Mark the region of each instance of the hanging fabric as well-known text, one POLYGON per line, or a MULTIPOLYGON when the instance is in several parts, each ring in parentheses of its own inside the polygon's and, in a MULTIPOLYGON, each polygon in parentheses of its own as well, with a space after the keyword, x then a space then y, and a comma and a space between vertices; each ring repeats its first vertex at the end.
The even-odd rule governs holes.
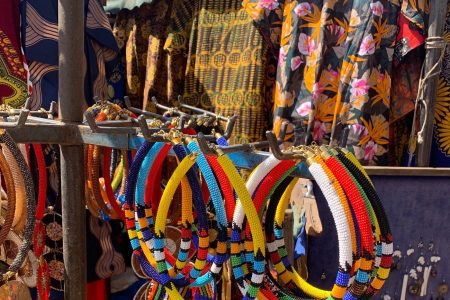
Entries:
POLYGON ((396 166, 405 166, 408 164, 409 149, 409 139, 413 122, 413 112, 418 91, 418 87, 421 74, 421 70, 425 57, 425 53, 424 44, 427 34, 429 11, 429 1, 403 1, 401 14, 399 14, 398 23, 399 30, 397 36, 393 62, 390 116, 389 159, 389 165, 396 166))
MULTIPOLYGON (((287 120, 291 122, 287 138, 294 138, 296 143, 314 142, 339 144, 346 140, 347 148, 353 152, 362 163, 372 165, 386 165, 388 160, 390 95, 393 53, 398 26, 397 21, 400 5, 398 1, 268 1, 246 0, 244 5, 261 30, 266 39, 279 54, 276 88, 274 100, 274 130, 279 131, 282 122, 287 120)), ((417 1, 409 1, 410 7, 417 1)))
POLYGON ((25 102, 31 90, 27 87, 27 78, 28 74, 24 65, 25 61, 21 47, 20 36, 20 25, 19 0, 5 0, 0 2, 0 9, 2 16, 0 19, 0 104, 5 104, 19 109, 25 102))
POLYGON ((156 97, 159 103, 166 104, 172 104, 182 92, 185 64, 186 59, 182 58, 178 60, 170 59, 163 48, 172 12, 172 1, 159 0, 144 4, 131 10, 123 9, 118 13, 113 31, 119 46, 123 68, 126 72, 126 92, 133 107, 142 107, 150 112, 156 110, 151 101, 151 97, 156 97))
POLYGON ((224 116, 239 115, 239 120, 235 128, 235 136, 231 139, 231 143, 249 142, 263 139, 265 130, 269 127, 268 117, 269 109, 272 97, 271 90, 275 68, 267 45, 243 7, 241 1, 236 0, 228 1, 200 1, 175 1, 171 27, 165 47, 171 57, 186 56, 187 60, 184 84, 184 101, 188 104, 214 111, 224 116))
MULTIPOLYGON (((58 101, 58 25, 57 0, 40 1, 32 0, 24 0, 21 7, 22 23, 22 36, 25 49, 25 54, 30 66, 31 79, 34 87, 34 91, 31 97, 31 109, 37 110, 41 107, 48 109, 52 101, 58 101)), ((86 22, 85 33, 85 48, 86 60, 80 63, 80 70, 86 70, 84 94, 87 104, 92 104, 94 96, 105 99, 114 100, 123 98, 123 91, 121 91, 121 72, 116 68, 117 64, 116 60, 118 51, 116 42, 112 34, 109 22, 99 2, 95 0, 85 0, 85 18, 86 22)))

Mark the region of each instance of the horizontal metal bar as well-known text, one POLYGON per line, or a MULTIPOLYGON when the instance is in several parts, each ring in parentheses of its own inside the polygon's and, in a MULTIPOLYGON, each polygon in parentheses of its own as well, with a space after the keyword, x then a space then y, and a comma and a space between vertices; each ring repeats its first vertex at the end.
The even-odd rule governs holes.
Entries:
POLYGON ((17 143, 41 143, 50 144, 73 145, 81 144, 82 142, 76 126, 70 125, 41 124, 35 123, 27 123, 26 125, 17 127, 13 127, 7 128, 8 132, 17 143))
MULTIPOLYGON (((42 143, 68 145, 93 144, 101 146, 122 149, 138 149, 146 139, 139 135, 133 135, 122 133, 117 134, 103 133, 93 133, 91 129, 86 125, 70 124, 53 121, 53 124, 29 123, 23 126, 6 128, 16 142, 21 143, 42 143)), ((418 168, 396 167, 375 167, 371 166, 365 168, 370 176, 431 176, 442 177, 446 176, 450 177, 450 168, 418 168)), ((271 154, 268 152, 261 151, 249 152, 241 151, 228 154, 236 166, 236 167, 246 169, 253 169, 271 154)), ((302 163, 294 175, 306 178, 312 178, 307 169, 306 164, 302 163)))

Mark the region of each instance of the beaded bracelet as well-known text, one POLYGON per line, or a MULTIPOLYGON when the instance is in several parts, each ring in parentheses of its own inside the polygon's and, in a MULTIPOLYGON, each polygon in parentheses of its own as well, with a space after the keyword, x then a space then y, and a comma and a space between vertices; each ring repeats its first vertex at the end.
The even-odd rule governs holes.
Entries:
MULTIPOLYGON (((197 153, 191 153, 184 158, 174 172, 168 182, 164 191, 158 211, 155 224, 155 230, 154 249, 153 253, 157 262, 157 268, 159 274, 168 276, 168 272, 165 260, 164 247, 164 231, 166 224, 166 219, 172 199, 178 185, 180 184, 181 180, 188 172, 194 164, 197 157, 197 153)), ((167 293, 171 299, 184 299, 177 290, 173 282, 168 281, 164 286, 167 293)))
MULTIPOLYGON (((292 161, 283 161, 273 168, 260 184, 253 198, 256 209, 262 212, 266 201, 275 191, 278 187, 295 169, 296 162, 292 161)), ((295 291, 296 297, 288 290, 278 285, 272 276, 267 276, 264 281, 271 287, 267 292, 277 298, 288 299, 304 299, 305 295, 298 290, 295 291)), ((250 239, 249 228, 246 226, 246 245, 250 239)), ((249 256, 246 252, 246 259, 251 260, 253 256, 249 256)), ((244 250, 248 251, 249 247, 247 245, 244 250)), ((267 213, 265 221, 267 222, 267 213)), ((270 274, 270 270, 266 273, 270 274)))
MULTIPOLYGON (((230 159, 225 155, 220 155, 218 158, 218 162, 222 167, 229 179, 239 199, 235 207, 242 205, 247 216, 253 236, 254 244, 253 250, 254 256, 254 260, 252 274, 250 284, 243 278, 243 274, 238 274, 241 279, 237 281, 243 290, 244 299, 254 299, 257 295, 264 278, 265 264, 265 250, 264 235, 262 231, 262 227, 259 221, 258 213, 253 205, 250 195, 236 169, 230 159)), ((236 261, 240 259, 239 255, 235 253, 240 253, 240 235, 231 235, 231 260, 236 266, 236 261)), ((237 224, 233 223, 233 230, 242 231, 242 228, 237 228, 237 224)))
POLYGON ((12 224, 12 228, 18 233, 21 233, 25 225, 26 219, 26 192, 24 179, 21 172, 20 168, 14 156, 8 148, 4 148, 3 153, 7 161, 12 174, 13 179, 15 183, 15 204, 14 219, 12 224))
POLYGON ((107 198, 116 215, 122 220, 124 221, 125 219, 124 213, 118 203, 118 199, 116 199, 111 183, 111 174, 110 170, 111 166, 111 159, 112 149, 110 148, 104 148, 103 153, 104 157, 103 158, 103 175, 104 187, 107 198))
POLYGON ((213 276, 217 278, 220 274, 221 268, 227 257, 227 226, 227 221, 224 204, 218 183, 208 162, 204 154, 200 152, 200 148, 195 141, 191 140, 188 145, 188 149, 192 152, 195 152, 199 154, 196 162, 203 175, 213 203, 216 214, 218 227, 217 244, 216 254, 214 256, 213 263, 208 272, 194 282, 192 286, 202 286, 214 279, 213 276))
MULTIPOLYGON (((282 274, 281 278, 283 282, 290 284, 292 281, 305 292, 310 295, 314 293, 314 297, 322 299, 330 296, 330 292, 320 290, 310 285, 304 281, 290 264, 284 244, 284 235, 282 225, 284 218, 284 212, 288 204, 290 193, 295 183, 292 183, 289 190, 289 194, 284 194, 282 199, 279 203, 276 210, 274 224, 272 228, 268 227, 266 234, 271 235, 275 231, 275 236, 268 242, 268 246, 273 255, 270 257, 275 259, 274 263, 278 271, 282 274), (307 287, 305 289, 305 282, 307 287)), ((347 221, 340 202, 339 197, 332 187, 326 176, 319 171, 316 165, 311 165, 310 170, 322 190, 333 213, 333 217, 337 228, 340 252, 340 267, 336 280, 336 284, 334 290, 338 287, 344 288, 349 279, 349 271, 352 258, 350 236, 347 221)), ((266 222, 269 222, 266 215, 266 222)), ((271 205, 270 209, 275 208, 271 205)))
MULTIPOLYGON (((136 230, 135 213, 133 207, 134 205, 132 196, 133 194, 136 176, 129 176, 125 189, 125 194, 120 197, 125 214, 126 219, 125 223, 132 248, 133 248, 133 253, 140 258, 141 265, 148 276, 157 282, 165 286, 169 284, 171 280, 170 276, 167 274, 160 275, 154 267, 148 263, 144 256, 143 251, 141 247, 145 245, 144 241, 140 241, 136 230)), ((137 165, 141 163, 151 146, 150 143, 145 142, 139 149, 136 154, 136 156, 131 166, 132 174, 137 174, 139 169, 137 165)))
MULTIPOLYGON (((262 207, 263 203, 267 196, 267 194, 272 187, 271 184, 261 184, 260 180, 264 180, 264 176, 276 169, 279 164, 284 164, 285 166, 275 172, 273 178, 285 177, 288 176, 289 172, 285 172, 285 168, 288 166, 293 166, 295 163, 287 161, 282 162, 277 159, 273 156, 270 156, 255 169, 250 176, 248 181, 246 185, 249 193, 254 193, 255 189, 259 186, 264 186, 266 190, 266 195, 262 194, 264 196, 258 198, 256 207, 258 211, 262 207), (282 176, 283 172, 285 174, 282 176)), ((233 265, 235 270, 239 272, 238 275, 240 276, 241 274, 245 275, 245 268, 242 267, 242 258, 238 255, 235 254, 235 260, 233 265)), ((238 225, 242 224, 244 216, 242 210, 237 204, 236 206, 233 223, 238 225)), ((251 261, 253 258, 248 253, 252 246, 250 242, 247 240, 245 249, 247 250, 247 260, 251 261)), ((237 228, 233 235, 237 237, 239 233, 237 228)), ((311 292, 313 293, 316 291, 311 288, 311 292)), ((302 285, 308 285, 306 282, 302 285)))
POLYGON ((14 181, 12 173, 7 160, 2 151, 0 151, 0 169, 5 183, 7 198, 7 203, 6 214, 4 218, 4 222, 0 230, 0 245, 3 244, 8 234, 12 227, 14 219, 16 206, 16 194, 14 181))
POLYGON ((325 153, 322 154, 326 164, 332 172, 343 188, 350 202, 356 217, 361 240, 360 259, 360 264, 356 274, 355 280, 345 295, 343 299, 356 299, 363 294, 369 280, 373 268, 374 250, 373 252, 374 239, 372 234, 371 221, 363 199, 355 183, 345 169, 336 158, 332 157, 325 153))
POLYGON ((84 160, 85 160, 84 165, 88 166, 88 167, 85 168, 85 196, 86 206, 91 214, 96 217, 100 219, 100 208, 98 202, 94 199, 95 197, 92 190, 91 169, 90 170, 89 166, 92 166, 92 161, 93 155, 89 155, 89 153, 92 153, 94 145, 88 145, 85 147, 85 151, 84 160))
MULTIPOLYGON (((172 146, 161 143, 155 143, 148 151, 140 167, 137 163, 136 158, 133 164, 137 164, 136 167, 140 169, 136 184, 136 204, 135 209, 138 228, 138 237, 144 242, 143 247, 144 252, 148 260, 153 261, 154 259, 150 252, 153 248, 153 215, 152 210, 159 205, 150 199, 142 204, 142 193, 144 180, 147 169, 152 168, 148 175, 152 178, 156 178, 155 174, 161 168, 163 160, 172 146), (156 162, 151 164, 152 160, 156 162)), ((188 253, 191 248, 191 242, 192 238, 191 225, 193 223, 192 210, 192 192, 186 178, 182 178, 182 196, 184 200, 182 202, 182 221, 183 227, 181 231, 182 241, 178 257, 176 261, 170 253, 166 253, 169 263, 175 267, 175 271, 171 274, 172 278, 176 273, 184 268, 188 260, 188 253)), ((150 187, 155 190, 160 183, 154 182, 150 187)), ((129 189, 133 189, 133 185, 129 185, 129 189)), ((131 177, 135 174, 133 170, 131 177)))
MULTIPOLYGON (((259 187, 254 194, 253 201, 255 207, 257 211, 261 216, 262 212, 262 209, 266 201, 267 196, 274 185, 276 185, 276 181, 281 178, 282 179, 290 173, 286 171, 295 164, 293 161, 279 161, 275 167, 268 173, 258 185, 259 187)), ((249 227, 247 222, 245 230, 244 257, 247 262, 254 260, 251 251, 253 247, 251 239, 249 227)), ((251 185, 254 181, 253 179, 258 176, 259 171, 264 168, 258 167, 250 176, 247 182, 247 185, 251 185)), ((235 211, 235 216, 239 214, 243 214, 243 212, 238 211, 239 207, 237 207, 235 211)), ((239 228, 244 224, 238 224, 239 228)), ((231 234, 236 234, 239 232, 234 232, 231 234)))
POLYGON ((91 151, 88 151, 88 156, 92 156, 91 165, 87 166, 89 171, 89 179, 91 183, 92 194, 100 209, 100 216, 103 216, 103 218, 109 218, 116 219, 120 217, 112 209, 111 205, 105 203, 110 200, 103 198, 101 191, 99 179, 100 157, 102 150, 102 148, 98 146, 89 147, 91 151))
POLYGON ((15 275, 21 266, 31 245, 35 224, 36 203, 35 200, 34 186, 30 172, 24 157, 11 137, 4 129, 0 129, 0 143, 4 143, 14 157, 17 163, 23 177, 26 191, 27 211, 26 224, 23 233, 23 239, 24 241, 21 246, 16 257, 8 269, 8 272, 2 276, 2 281, 5 282, 15 275))
POLYGON ((352 236, 349 225, 354 220, 349 218, 351 214, 347 213, 348 205, 342 205, 347 202, 347 200, 341 186, 337 182, 335 177, 331 175, 331 171, 316 161, 320 161, 320 157, 316 157, 308 161, 309 170, 325 197, 333 217, 337 232, 339 249, 339 270, 338 270, 335 282, 330 294, 330 299, 341 299, 345 294, 350 278, 351 267, 353 263, 352 256, 352 236))
POLYGON ((37 288, 39 299, 46 299, 49 297, 50 289, 50 280, 49 276, 48 265, 43 256, 45 248, 45 237, 46 235, 44 225, 42 221, 45 212, 47 192, 47 172, 42 146, 39 144, 33 144, 33 148, 37 163, 38 169, 38 198, 36 210, 36 224, 33 237, 33 250, 39 264, 37 278, 37 288))
POLYGON ((356 164, 349 159, 343 152, 338 150, 337 158, 350 170, 366 193, 371 203, 380 225, 381 237, 381 258, 375 264, 376 272, 373 273, 377 276, 371 280, 371 285, 365 293, 365 296, 372 297, 381 289, 389 274, 392 263, 393 245, 393 239, 388 220, 383 206, 379 197, 374 188, 374 187, 358 166, 360 163, 356 164))
MULTIPOLYGON (((199 194, 200 188, 195 172, 195 168, 189 170, 187 176, 189 183, 192 188, 193 194, 194 205, 197 211, 198 223, 197 221, 198 241, 198 245, 197 256, 195 261, 194 266, 189 273, 190 281, 192 281, 196 279, 200 276, 202 271, 205 266, 208 253, 209 239, 208 232, 208 228, 206 216, 206 209, 203 202, 201 192, 199 194)), ((174 150, 178 158, 180 159, 185 156, 183 146, 179 145, 175 145, 174 150)), ((198 282, 196 283, 202 285, 208 283, 207 281, 203 282, 204 283, 198 282)), ((160 208, 158 208, 158 213, 157 218, 160 218, 159 213, 160 208)), ((181 278, 181 274, 176 277, 181 278)))
MULTIPOLYGON (((132 187, 133 183, 131 183, 135 181, 135 176, 133 176, 134 170, 133 172, 130 168, 130 175, 129 180, 127 183, 127 187, 132 187)), ((180 158, 183 154, 179 151, 183 151, 181 145, 175 145, 174 148, 175 152, 179 152, 177 153, 180 158)), ((138 153, 135 158, 135 160, 133 163, 133 171, 135 168, 136 160, 141 157, 143 156, 141 155, 137 155, 142 152, 138 151, 138 153)), ((191 209, 188 206, 188 213, 192 213, 191 209)), ((197 196, 196 198, 200 200, 199 202, 203 204, 202 200, 197 196)), ((209 242, 207 235, 203 238, 205 239, 209 242)), ((201 259, 201 255, 197 255, 197 259, 201 259)), ((194 270, 195 268, 193 269, 191 270, 190 274, 192 277, 192 270, 196 271, 198 270, 194 270)), ((204 211, 204 213, 198 215, 206 215, 206 211, 204 211)), ((142 218, 138 218, 140 223, 142 219, 142 218)), ((126 195, 130 195, 127 191, 126 195)), ((143 248, 146 244, 142 244, 143 248)), ((146 218, 143 218, 145 221, 146 221, 146 218)), ((191 178, 192 176, 194 174, 191 174, 191 178)), ((205 256, 204 254, 205 258, 206 260, 206 254, 205 256)), ((141 147, 140 151, 143 148, 141 147)), ((198 206, 200 204, 198 203, 197 203, 198 206)), ((142 225, 139 227, 143 227, 142 225)), ((198 187, 197 190, 199 190, 198 187)), ((127 197, 130 198, 129 196, 127 197)))

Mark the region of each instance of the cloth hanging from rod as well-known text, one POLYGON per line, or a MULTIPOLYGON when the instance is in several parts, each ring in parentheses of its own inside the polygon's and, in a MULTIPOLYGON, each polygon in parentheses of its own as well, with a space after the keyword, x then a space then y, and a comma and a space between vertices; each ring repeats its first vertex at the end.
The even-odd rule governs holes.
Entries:
MULTIPOLYGON (((58 101, 58 25, 57 0, 24 0, 21 4, 22 26, 22 37, 25 50, 25 54, 30 66, 31 79, 34 87, 34 91, 31 97, 31 109, 49 108, 51 101, 58 101)), ((80 63, 80 70, 86 70, 84 94, 87 105, 93 104, 93 97, 97 95, 100 99, 117 100, 123 98, 123 79, 117 61, 118 48, 109 23, 103 8, 97 0, 85 0, 85 61, 80 63)))
POLYGON ((448 45, 450 42, 450 1, 446 1, 448 6, 444 32, 444 40, 447 44, 443 61, 441 73, 439 79, 438 92, 436 100, 434 132, 434 138, 432 146, 430 165, 434 167, 450 167, 450 141, 449 137, 450 129, 450 48, 448 45))
POLYGON ((4 0, 0 2, 0 10, 2 13, 0 20, 0 104, 6 104, 16 108, 22 107, 31 91, 31 83, 28 87, 27 80, 28 74, 24 64, 25 61, 22 52, 20 38, 20 23, 19 0, 4 0))
POLYGON ((228 1, 223 0, 215 1, 186 1, 176 1, 172 18, 172 23, 165 47, 170 57, 185 56, 187 60, 184 84, 184 101, 191 105, 214 111, 225 116, 238 115, 239 119, 235 127, 234 135, 231 139, 231 143, 251 142, 263 139, 265 131, 269 126, 269 114, 272 98, 271 94, 274 80, 275 64, 267 46, 247 12, 243 9, 241 1, 236 0, 228 1))
POLYGON ((274 105, 274 129, 278 132, 282 122, 286 120, 291 122, 287 138, 296 138, 296 142, 340 143, 344 132, 348 130, 347 148, 355 153, 362 163, 370 165, 386 165, 388 160, 390 95, 393 53, 398 28, 397 23, 398 14, 401 8, 411 16, 409 12, 424 8, 427 1, 419 1, 420 5, 416 7, 416 1, 344 1, 268 1, 246 0, 244 6, 258 25, 266 39, 277 52, 279 57, 274 105))
POLYGON ((119 12, 113 29, 120 50, 122 63, 126 72, 126 90, 133 107, 142 107, 149 111, 154 111, 156 107, 150 102, 151 97, 156 97, 159 103, 173 105, 178 96, 182 94, 185 65, 186 59, 183 57, 176 59, 167 55, 163 48, 166 39, 173 8, 171 0, 160 0, 144 4, 131 10, 124 9, 119 12))

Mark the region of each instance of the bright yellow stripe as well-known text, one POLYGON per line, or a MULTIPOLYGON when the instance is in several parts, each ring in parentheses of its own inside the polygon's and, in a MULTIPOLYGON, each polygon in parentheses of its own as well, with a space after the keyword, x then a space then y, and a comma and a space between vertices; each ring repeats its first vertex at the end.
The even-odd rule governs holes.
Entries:
POLYGON ((259 250, 265 257, 265 247, 264 236, 258 214, 250 196, 243 181, 239 175, 230 159, 226 155, 222 155, 218 157, 218 162, 222 167, 225 173, 229 179, 231 184, 235 190, 240 202, 241 202, 248 220, 254 241, 255 248, 253 249, 255 256, 259 250))
MULTIPOLYGON (((166 221, 170 206, 174 195, 178 186, 183 178, 196 161, 198 154, 194 152, 184 158, 175 170, 168 182, 164 190, 158 209, 155 225, 155 231, 158 235, 165 232, 166 221)), ((183 300, 183 298, 177 290, 173 283, 171 282, 169 287, 165 287, 166 291, 169 296, 169 299, 175 299, 183 300)))

